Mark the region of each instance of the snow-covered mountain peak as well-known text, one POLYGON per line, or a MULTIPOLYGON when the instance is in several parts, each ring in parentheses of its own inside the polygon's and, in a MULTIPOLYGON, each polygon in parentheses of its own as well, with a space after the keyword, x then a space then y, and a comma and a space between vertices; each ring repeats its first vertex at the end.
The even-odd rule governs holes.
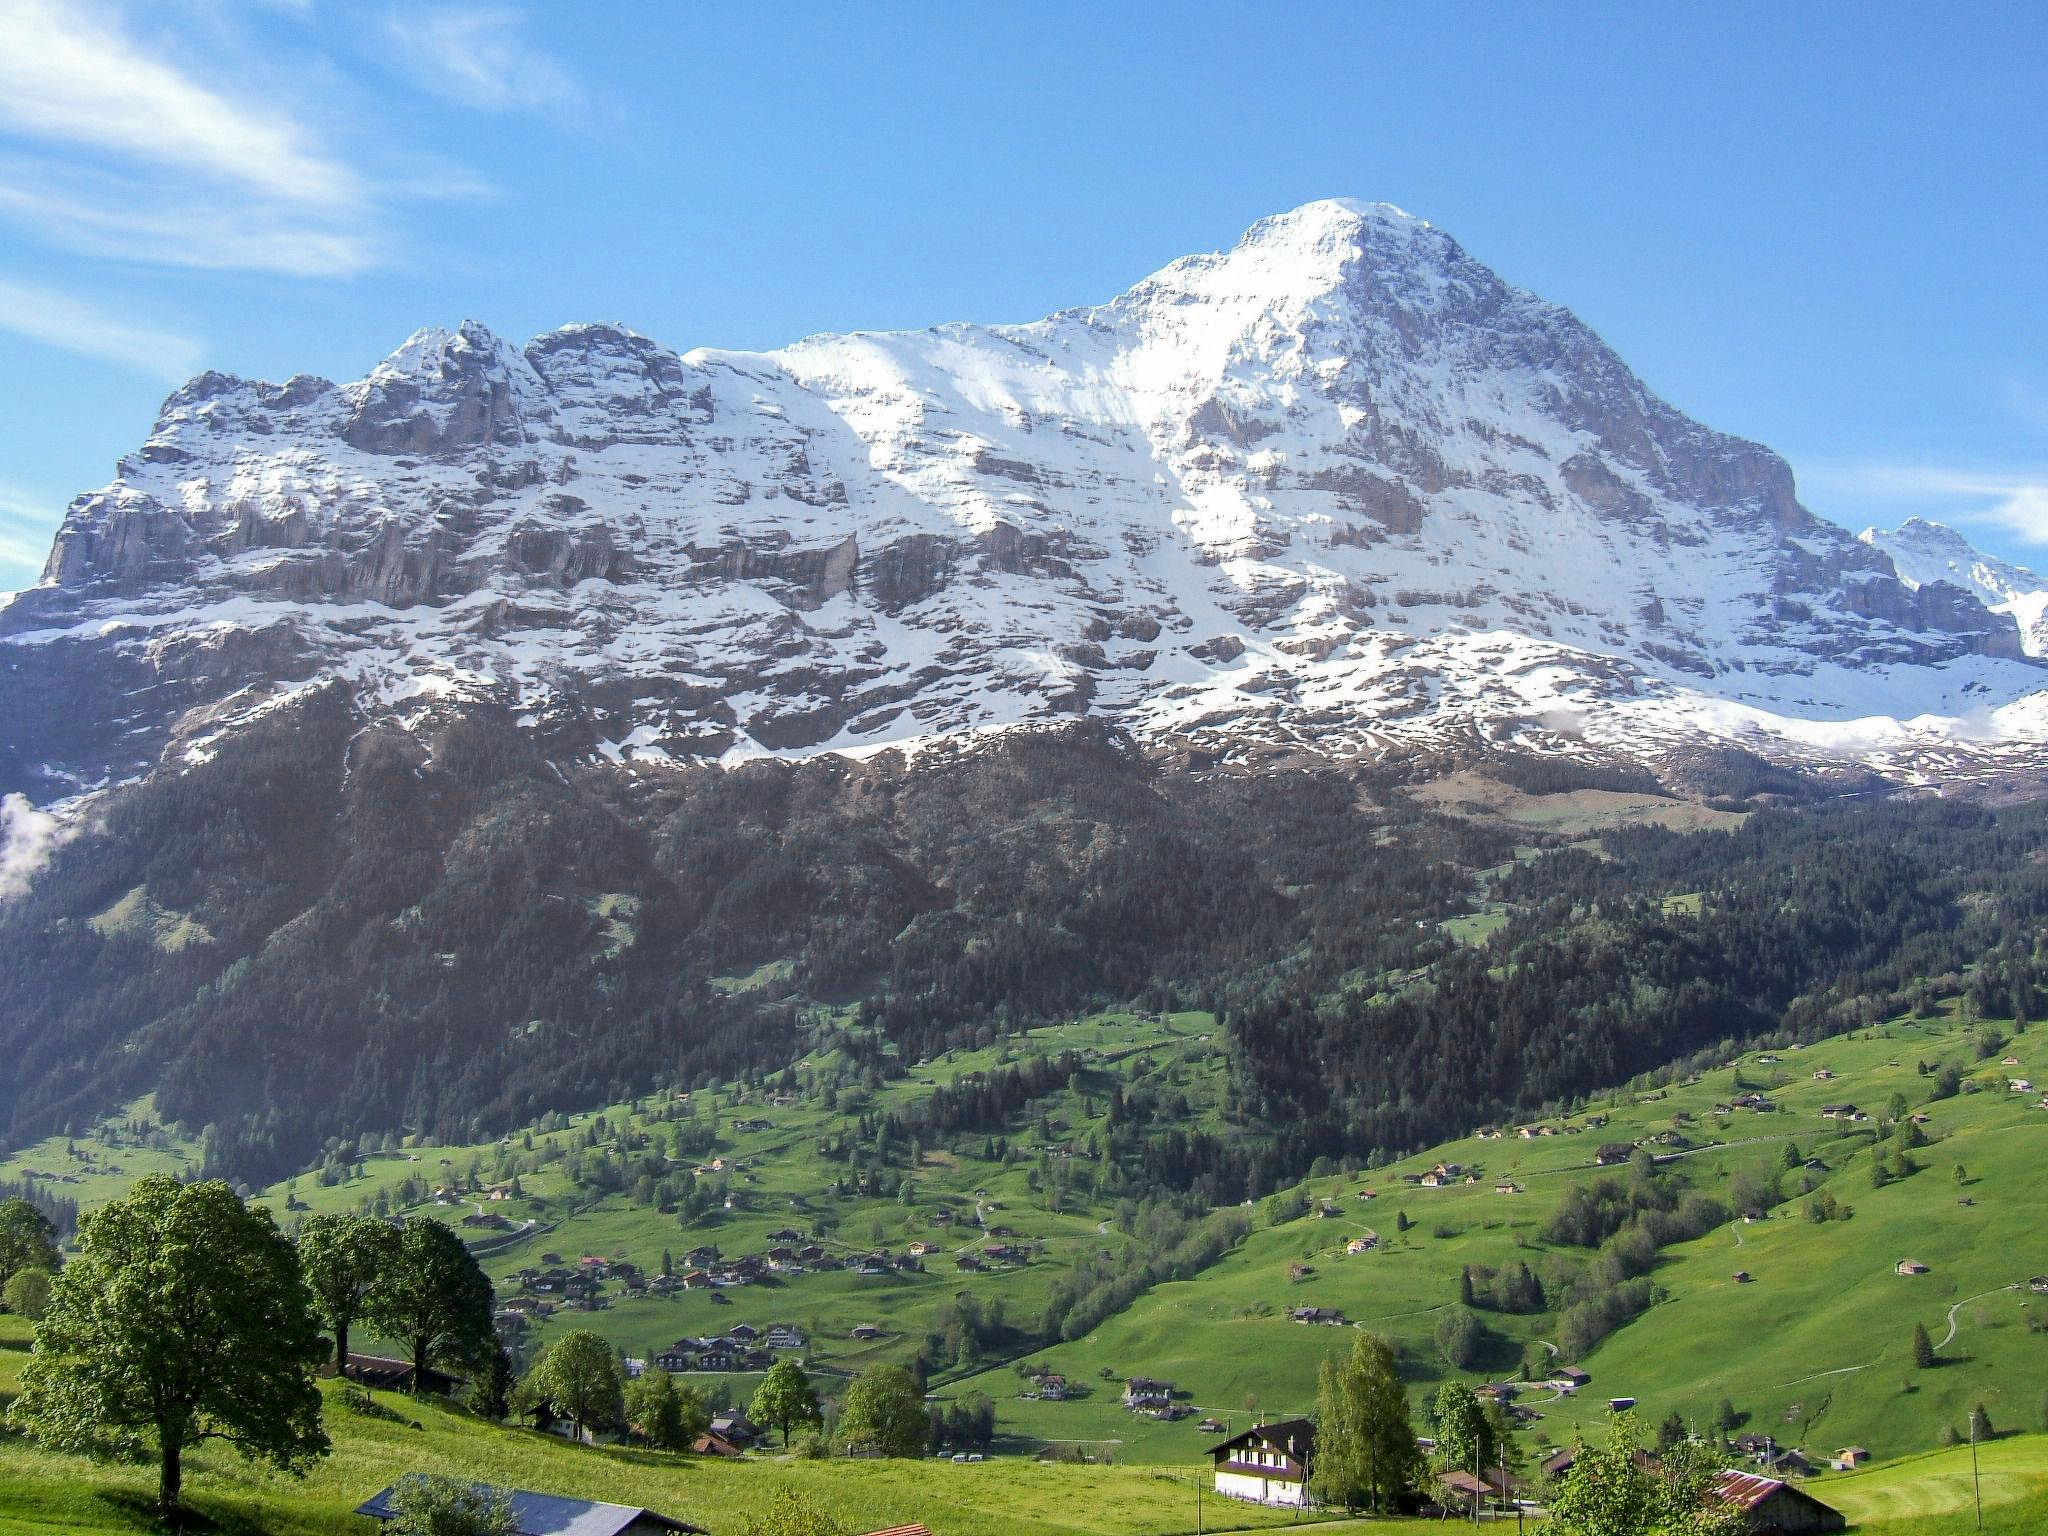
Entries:
POLYGON ((1455 242, 1426 222, 1390 204, 1326 198, 1256 222, 1229 250, 1183 257, 1146 278, 1110 304, 1088 312, 1110 318, 1133 309, 1200 306, 1243 325, 1251 316, 1268 315, 1292 321, 1317 310, 1412 301, 1417 294, 1435 291, 1463 256, 1455 242))
POLYGON ((2017 626, 2026 655, 2048 658, 2048 581, 2031 570, 1977 550, 1960 532, 1943 524, 1914 515, 1892 531, 1869 526, 1858 537, 1864 543, 1887 554, 1903 583, 1916 589, 1931 582, 1945 582, 1971 593, 1992 612, 2010 616, 2017 626))
POLYGON ((1782 459, 1673 411, 1570 313, 1510 286, 1432 225, 1388 205, 1326 199, 1259 222, 1231 249, 1174 261, 1111 301, 1026 324, 812 337, 778 352, 674 351, 622 325, 566 325, 517 348, 475 322, 418 332, 359 381, 262 384, 208 374, 180 391, 112 484, 73 503, 40 586, 0 612, 0 699, 29 724, 0 745, 0 787, 37 793, 138 769, 190 709, 225 710, 319 676, 342 678, 365 707, 415 715, 421 698, 495 700, 543 733, 547 751, 654 761, 879 749, 1083 714, 1224 762, 1462 741, 1643 753, 1713 734, 1875 759, 1920 744, 2048 734, 2012 619, 1945 581, 1903 584, 1883 554, 1801 508, 1782 459))

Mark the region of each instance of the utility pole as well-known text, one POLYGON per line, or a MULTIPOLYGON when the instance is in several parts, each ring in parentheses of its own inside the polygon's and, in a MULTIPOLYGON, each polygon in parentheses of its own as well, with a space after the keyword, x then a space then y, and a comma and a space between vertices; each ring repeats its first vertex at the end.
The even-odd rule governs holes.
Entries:
POLYGON ((1477 1425, 1473 1425, 1473 1465, 1472 1522, 1476 1529, 1480 1519, 1481 1492, 1484 1485, 1480 1476, 1481 1437, 1477 1425))
POLYGON ((1982 1533, 1982 1506, 1977 1449, 1978 1415, 1974 1406, 1970 1413, 1970 1443, 1977 1532, 1982 1533))

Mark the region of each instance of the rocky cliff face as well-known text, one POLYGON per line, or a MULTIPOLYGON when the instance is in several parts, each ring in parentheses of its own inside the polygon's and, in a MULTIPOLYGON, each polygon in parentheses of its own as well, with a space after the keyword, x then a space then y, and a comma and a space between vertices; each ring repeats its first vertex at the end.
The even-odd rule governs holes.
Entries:
POLYGON ((172 395, 147 442, 66 516, 42 583, 0 611, 0 690, 19 727, 0 743, 0 788, 55 799, 186 752, 297 686, 338 677, 366 711, 403 722, 447 699, 501 702, 555 755, 649 762, 873 751, 1021 723, 1093 714, 1219 765, 1452 739, 1648 754, 1705 732, 1776 750, 1884 759, 2040 739, 2040 680, 2011 615, 1948 583, 1900 580, 1887 553, 1807 514, 1781 458, 1692 422, 1657 398, 1575 317, 1503 282, 1437 229, 1387 206, 1321 201, 1257 224, 1231 252, 1179 260, 1109 303, 1022 325, 812 338, 778 353, 674 352, 617 326, 570 326, 517 349, 477 324, 418 333, 359 382, 255 383, 208 373, 172 395))
POLYGON ((1914 516, 1892 531, 1869 528, 1859 535, 1861 541, 1887 554, 1904 584, 1924 593, 1940 583, 1966 594, 1994 613, 2011 617, 2016 626, 2024 654, 2035 658, 2048 657, 2048 581, 2030 570, 1979 552, 1953 529, 1914 516))

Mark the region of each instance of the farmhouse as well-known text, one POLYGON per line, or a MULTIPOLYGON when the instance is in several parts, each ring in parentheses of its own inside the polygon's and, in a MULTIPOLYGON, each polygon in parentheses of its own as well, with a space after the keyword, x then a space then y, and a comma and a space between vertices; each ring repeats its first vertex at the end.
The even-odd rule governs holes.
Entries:
POLYGON ((1846 1519, 1840 1512, 1785 1481, 1736 1471, 1723 1472, 1710 1489, 1717 1498, 1741 1512, 1746 1530, 1757 1536, 1796 1536, 1800 1533, 1841 1531, 1846 1529, 1846 1519))
POLYGON ((1211 1447, 1216 1492, 1222 1496, 1266 1505, 1303 1506, 1309 1502, 1307 1486, 1313 1464, 1315 1429, 1310 1419, 1296 1418, 1258 1426, 1211 1447))
POLYGON ((1896 1266, 1896 1273, 1901 1276, 1912 1276, 1929 1273, 1929 1266, 1914 1259, 1908 1258, 1899 1260, 1896 1266))
POLYGON ((1596 1151, 1594 1161, 1597 1166, 1613 1166, 1626 1163, 1631 1159, 1634 1149, 1630 1143, 1611 1143, 1600 1146, 1596 1151))
POLYGON ((1436 1484, 1445 1496, 1443 1502, 1463 1508, 1472 1506, 1475 1500, 1482 1504, 1489 1500, 1504 1501, 1512 1495, 1511 1486, 1503 1483, 1497 1473, 1489 1471, 1476 1479, 1469 1471, 1453 1470, 1440 1476, 1436 1484))
POLYGON ((1346 1241, 1346 1253, 1355 1255, 1374 1251, 1379 1245, 1380 1239, 1376 1232, 1368 1230, 1346 1241))
POLYGON ((716 1416, 710 1422, 710 1431, 735 1446, 743 1448, 750 1447, 760 1440, 763 1432, 742 1413, 729 1413, 716 1416))
POLYGON ((1839 1450, 1830 1461, 1831 1468, 1840 1471, 1855 1470, 1870 1459, 1871 1453, 1864 1447, 1847 1447, 1839 1450))
POLYGON ((1123 1397, 1123 1406, 1134 1411, 1160 1409, 1170 1406, 1174 1389, 1172 1383, 1143 1377, 1133 1377, 1128 1380, 1123 1397))
POLYGON ((1294 1308, 1290 1316, 1295 1323, 1307 1325, 1344 1326, 1347 1320, 1342 1312, 1336 1309, 1311 1306, 1294 1308))
POLYGON ((1511 1180, 1503 1180, 1495 1184, 1494 1189, 1497 1194, 1504 1195, 1514 1195, 1522 1192, 1522 1186, 1511 1180))
POLYGON ((1589 1373, 1575 1367, 1560 1367, 1552 1373, 1553 1380, 1562 1383, 1567 1387, 1574 1390, 1587 1384, 1592 1379, 1589 1373))
MULTIPOLYGON (((703 1533, 704 1528, 642 1508, 560 1497, 518 1489, 488 1489, 503 1496, 510 1508, 512 1529, 516 1536, 653 1536, 657 1533, 703 1533)), ((357 1507, 355 1513, 387 1525, 399 1516, 392 1502, 395 1488, 387 1487, 357 1507)))
MULTIPOLYGON (((413 1388, 413 1369, 410 1361, 350 1352, 346 1360, 345 1376, 370 1387, 395 1391, 411 1392, 413 1388)), ((420 1385, 423 1391, 446 1397, 456 1395, 466 1384, 466 1377, 427 1367, 421 1375, 420 1385)))
POLYGON ((1824 1105, 1820 1112, 1823 1119, 1847 1122, 1859 1122, 1867 1118, 1855 1105, 1845 1103, 1824 1105))

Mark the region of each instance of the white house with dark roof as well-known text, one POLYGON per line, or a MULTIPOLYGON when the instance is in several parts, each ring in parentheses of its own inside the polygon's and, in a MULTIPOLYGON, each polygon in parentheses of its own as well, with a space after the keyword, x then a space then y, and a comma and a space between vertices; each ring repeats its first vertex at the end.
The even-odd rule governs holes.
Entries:
POLYGON ((1214 1468, 1215 1492, 1225 1497, 1267 1505, 1303 1507, 1312 1502, 1308 1489, 1314 1458, 1315 1427, 1310 1419, 1296 1418, 1260 1425, 1209 1448, 1214 1468))

